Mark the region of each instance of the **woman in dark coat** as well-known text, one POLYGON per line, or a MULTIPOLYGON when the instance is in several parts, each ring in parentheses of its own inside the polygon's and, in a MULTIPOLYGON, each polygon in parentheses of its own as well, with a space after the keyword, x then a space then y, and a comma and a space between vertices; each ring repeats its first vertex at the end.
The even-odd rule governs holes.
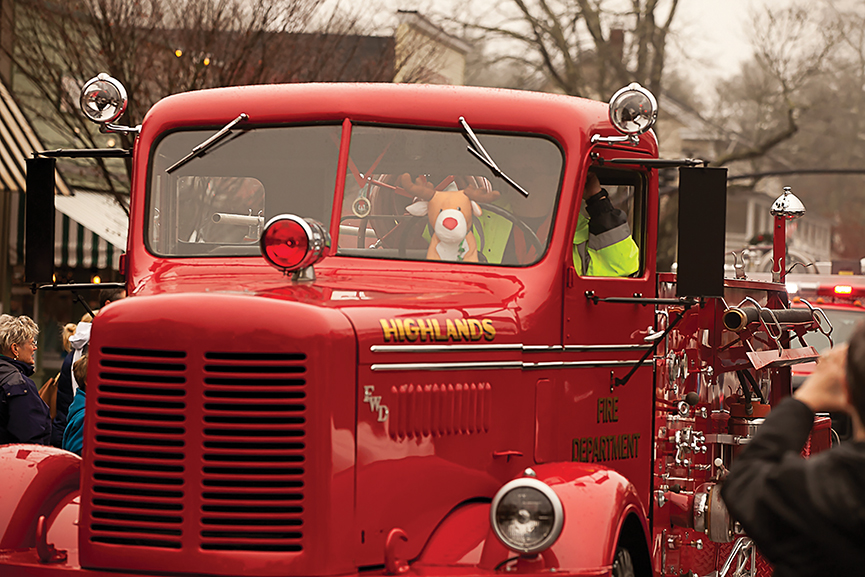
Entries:
POLYGON ((27 316, 14 317, 3 313, 0 317, 0 444, 17 443, 33 443, 46 445, 50 444, 51 434, 51 419, 48 405, 42 400, 35 384, 29 377, 34 373, 34 354, 37 349, 36 337, 39 331, 35 322, 27 316))

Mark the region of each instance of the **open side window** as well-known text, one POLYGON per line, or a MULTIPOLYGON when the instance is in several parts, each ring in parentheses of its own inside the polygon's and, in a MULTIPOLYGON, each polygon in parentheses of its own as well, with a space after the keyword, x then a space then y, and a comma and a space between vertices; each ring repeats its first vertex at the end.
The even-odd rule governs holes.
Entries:
POLYGON ((648 186, 647 174, 641 170, 595 166, 589 170, 589 182, 596 176, 603 192, 590 196, 592 185, 587 184, 575 233, 573 255, 575 268, 582 276, 600 276, 617 277, 640 276, 645 269, 646 241, 646 193, 648 186))

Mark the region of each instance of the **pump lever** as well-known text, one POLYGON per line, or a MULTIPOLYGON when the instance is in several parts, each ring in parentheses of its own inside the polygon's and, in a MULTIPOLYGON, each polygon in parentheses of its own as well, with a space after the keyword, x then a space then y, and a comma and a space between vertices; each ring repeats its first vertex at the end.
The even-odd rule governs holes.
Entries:
POLYGON ((735 251, 731 251, 734 261, 735 279, 748 279, 745 272, 744 255, 744 250, 740 253, 736 253, 735 251))
POLYGON ((802 266, 802 268, 812 267, 816 265, 813 262, 809 263, 805 264, 807 263, 796 262, 791 266, 787 269, 786 274, 788 274, 797 266, 802 266))

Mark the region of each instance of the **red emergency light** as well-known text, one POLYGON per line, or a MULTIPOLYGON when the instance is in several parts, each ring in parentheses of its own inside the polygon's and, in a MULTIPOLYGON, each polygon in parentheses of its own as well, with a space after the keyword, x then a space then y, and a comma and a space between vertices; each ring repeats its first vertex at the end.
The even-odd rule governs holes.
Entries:
POLYGON ((851 303, 855 300, 865 297, 865 286, 858 286, 850 284, 829 284, 827 285, 821 285, 817 290, 817 295, 821 297, 827 297, 829 302, 851 303))
POLYGON ((324 249, 330 245, 330 238, 325 228, 319 223, 311 219, 304 219, 289 213, 272 218, 266 225, 260 240, 260 247, 263 255, 269 263, 287 273, 301 270, 315 264, 322 256, 324 249))

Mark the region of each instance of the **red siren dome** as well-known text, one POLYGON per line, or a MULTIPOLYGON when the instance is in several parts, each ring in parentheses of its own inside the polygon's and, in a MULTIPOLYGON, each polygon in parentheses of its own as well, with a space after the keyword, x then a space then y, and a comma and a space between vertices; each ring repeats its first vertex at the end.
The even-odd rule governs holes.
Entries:
POLYGON ((301 218, 295 215, 283 214, 275 217, 267 223, 260 240, 261 251, 266 260, 274 266, 286 272, 293 272, 307 267, 317 262, 322 255, 324 248, 330 245, 328 233, 321 224, 315 221, 301 218))

